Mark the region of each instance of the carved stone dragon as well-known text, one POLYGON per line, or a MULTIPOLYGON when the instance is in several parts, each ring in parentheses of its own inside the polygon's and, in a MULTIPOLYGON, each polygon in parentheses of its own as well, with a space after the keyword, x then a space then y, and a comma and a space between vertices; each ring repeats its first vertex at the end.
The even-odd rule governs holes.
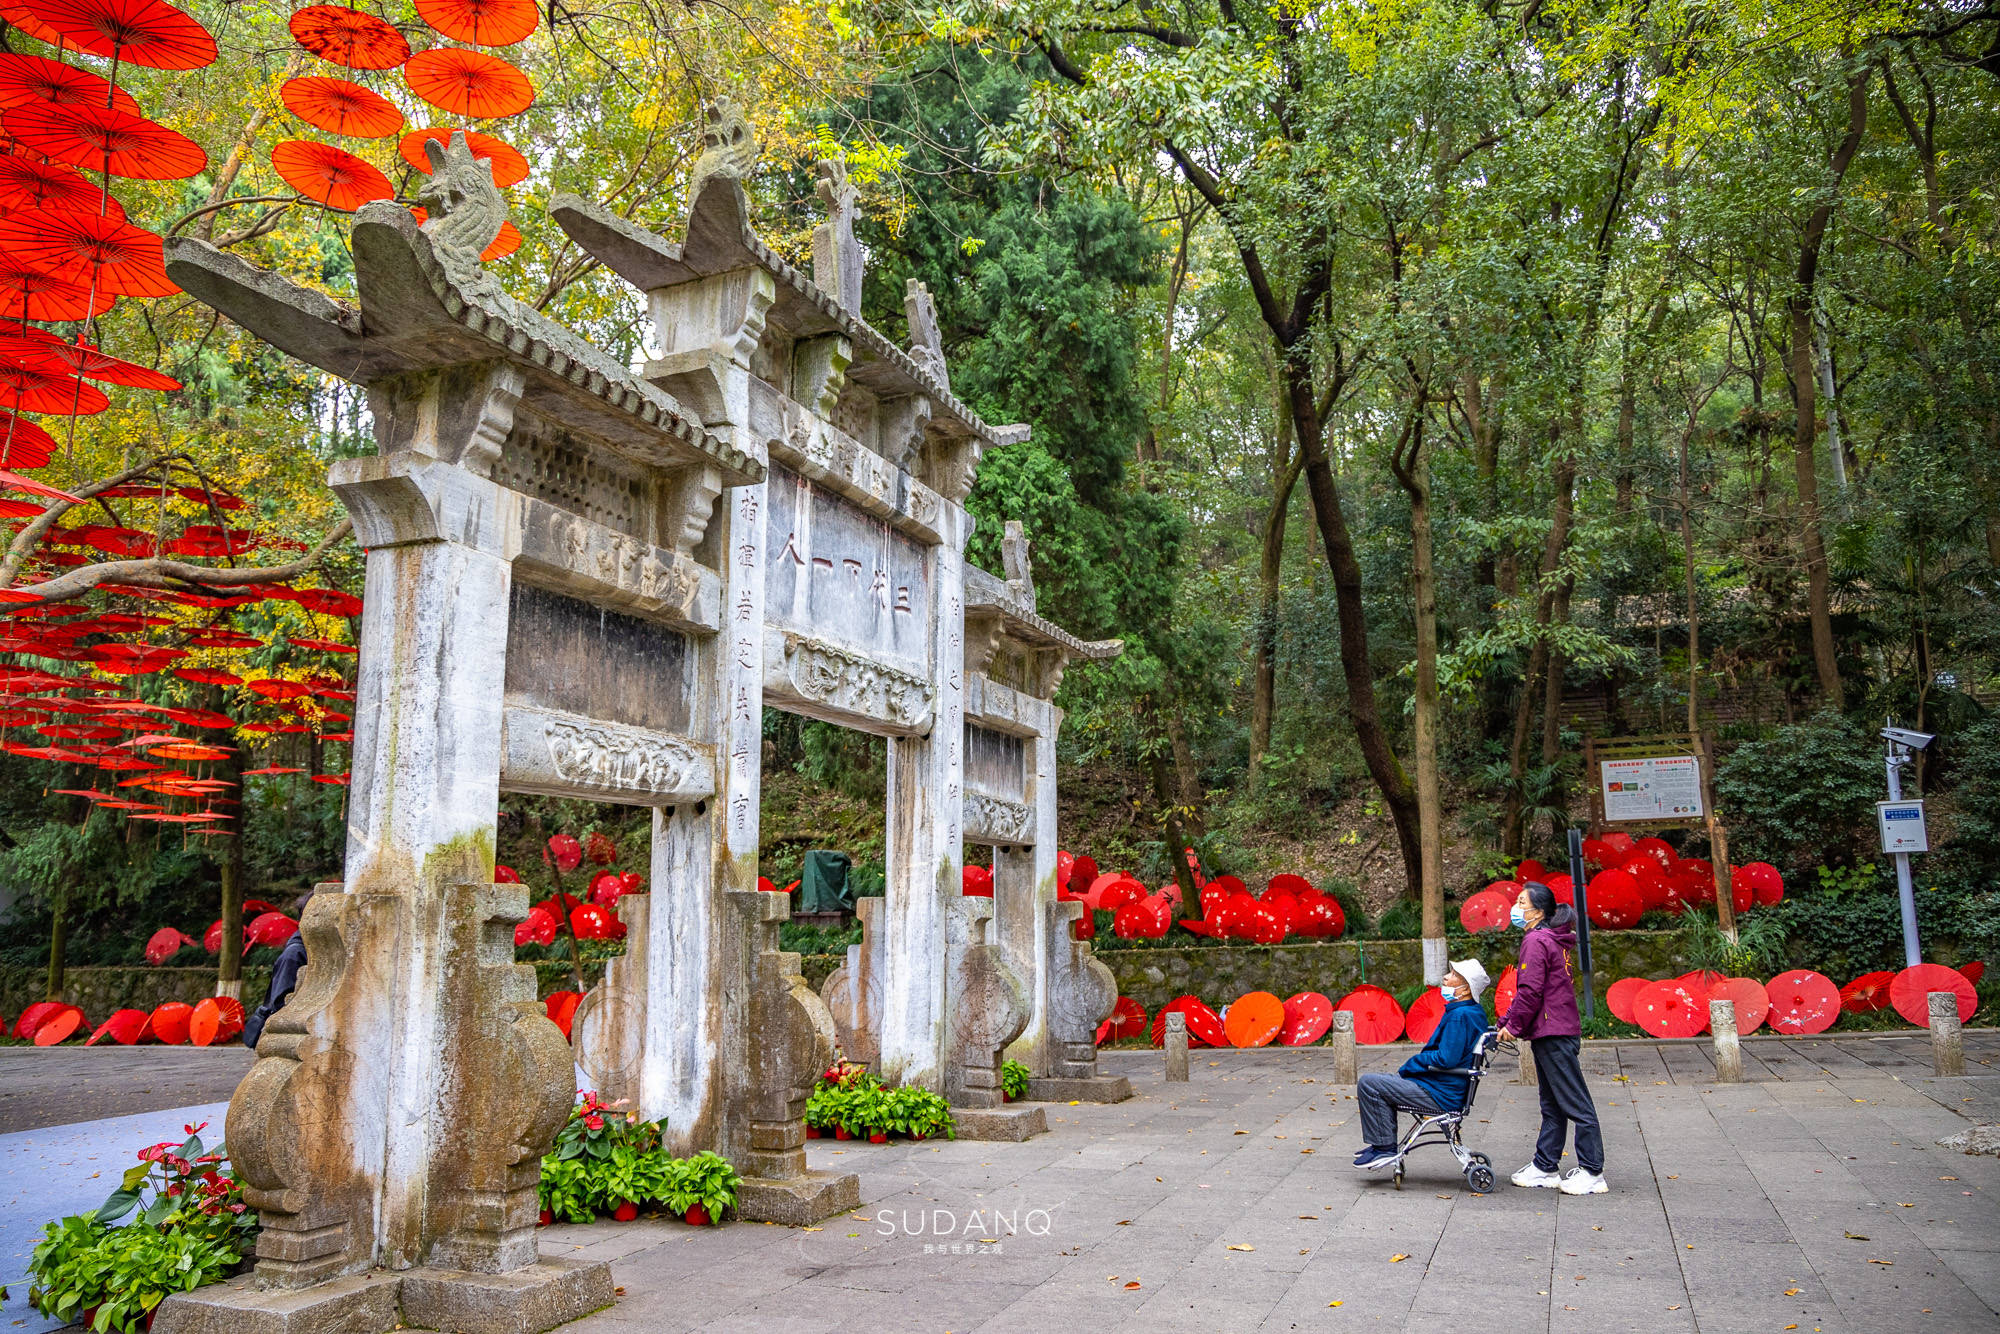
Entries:
POLYGON ((476 267, 483 252, 493 243, 506 219, 508 210, 504 196, 493 181, 490 162, 475 157, 463 132, 454 132, 446 143, 429 139, 423 145, 433 173, 416 194, 429 216, 422 229, 445 260, 476 267))

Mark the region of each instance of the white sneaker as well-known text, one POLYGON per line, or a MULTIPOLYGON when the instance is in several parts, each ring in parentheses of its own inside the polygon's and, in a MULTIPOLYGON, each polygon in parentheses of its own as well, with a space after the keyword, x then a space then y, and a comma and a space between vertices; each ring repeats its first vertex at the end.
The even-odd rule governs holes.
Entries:
POLYGON ((1563 1186, 1563 1179, 1555 1173, 1542 1171, 1532 1161, 1511 1176, 1512 1183, 1519 1187, 1533 1187, 1558 1188, 1563 1186))
POLYGON ((1560 1182, 1560 1189, 1564 1194, 1578 1196, 1590 1194, 1608 1193, 1608 1186, 1602 1174, 1588 1172, 1580 1167, 1573 1168, 1560 1182))

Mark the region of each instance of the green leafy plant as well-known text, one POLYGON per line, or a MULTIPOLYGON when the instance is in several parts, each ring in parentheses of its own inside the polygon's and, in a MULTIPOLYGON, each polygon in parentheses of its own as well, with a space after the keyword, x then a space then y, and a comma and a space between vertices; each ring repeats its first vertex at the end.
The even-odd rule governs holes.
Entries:
POLYGON ((1690 909, 1683 914, 1683 947, 1689 962, 1699 969, 1719 971, 1727 976, 1767 976, 1783 969, 1788 934, 1783 919, 1771 913, 1749 913, 1737 920, 1737 939, 1732 941, 1721 931, 1717 918, 1704 910, 1690 909))
POLYGON ((1025 1092, 1031 1073, 1026 1065, 1018 1061, 1008 1060, 1001 1065, 1001 1086, 1003 1094, 1010 1099, 1020 1098, 1025 1092))
POLYGON ((687 1158, 665 1160, 669 1165, 658 1194, 648 1197, 677 1214, 685 1215, 699 1207, 711 1221, 719 1221, 725 1212, 734 1207, 742 1178, 727 1160, 714 1153, 705 1151, 687 1158))
POLYGON ((552 1219, 575 1223, 589 1223, 595 1216, 595 1175, 592 1160, 581 1158, 561 1159, 552 1154, 543 1157, 538 1192, 540 1206, 552 1219))
POLYGON ((920 1087, 909 1086, 884 1091, 881 1115, 882 1126, 887 1133, 904 1135, 913 1138, 927 1138, 936 1134, 955 1139, 955 1123, 946 1101, 942 1096, 920 1087))

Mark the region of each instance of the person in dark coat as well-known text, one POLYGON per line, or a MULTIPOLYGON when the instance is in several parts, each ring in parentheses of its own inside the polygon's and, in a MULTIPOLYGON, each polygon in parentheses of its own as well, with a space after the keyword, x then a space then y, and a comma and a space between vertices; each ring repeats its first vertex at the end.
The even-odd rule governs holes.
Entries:
POLYGON ((1570 1195, 1603 1193, 1609 1189, 1603 1177, 1604 1159, 1599 1119, 1580 1066, 1580 1019, 1571 964, 1576 944, 1573 909, 1558 902, 1547 885, 1532 881, 1525 886, 1510 913, 1513 926, 1527 928, 1520 950, 1516 989, 1501 1028, 1499 1038, 1531 1040, 1542 1120, 1534 1158, 1511 1178, 1516 1186, 1558 1188, 1570 1195), (1557 1172, 1572 1125, 1577 1166, 1562 1177, 1557 1172))
POLYGON ((286 942, 274 964, 272 980, 266 1000, 245 1019, 242 1037, 245 1045, 255 1049, 268 1020, 285 1005, 296 986, 299 971, 307 961, 303 931, 296 931, 286 942))
POLYGON ((1481 1035, 1488 1029, 1486 1012, 1479 999, 1489 980, 1485 969, 1475 958, 1454 962, 1440 985, 1448 1003, 1425 1047, 1406 1061, 1396 1075, 1374 1072, 1361 1075, 1356 1088, 1364 1143, 1354 1160, 1354 1166, 1368 1171, 1395 1161, 1399 1109, 1421 1116, 1463 1107, 1469 1084, 1468 1077, 1450 1072, 1467 1067, 1481 1035))

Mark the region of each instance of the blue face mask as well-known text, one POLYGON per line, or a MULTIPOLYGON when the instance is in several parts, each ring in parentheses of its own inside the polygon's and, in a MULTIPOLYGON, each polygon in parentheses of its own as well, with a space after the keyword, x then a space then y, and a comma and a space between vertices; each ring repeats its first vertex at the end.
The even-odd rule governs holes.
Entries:
POLYGON ((1525 916, 1525 910, 1517 903, 1510 908, 1510 925, 1517 929, 1525 929, 1528 925, 1525 916))

